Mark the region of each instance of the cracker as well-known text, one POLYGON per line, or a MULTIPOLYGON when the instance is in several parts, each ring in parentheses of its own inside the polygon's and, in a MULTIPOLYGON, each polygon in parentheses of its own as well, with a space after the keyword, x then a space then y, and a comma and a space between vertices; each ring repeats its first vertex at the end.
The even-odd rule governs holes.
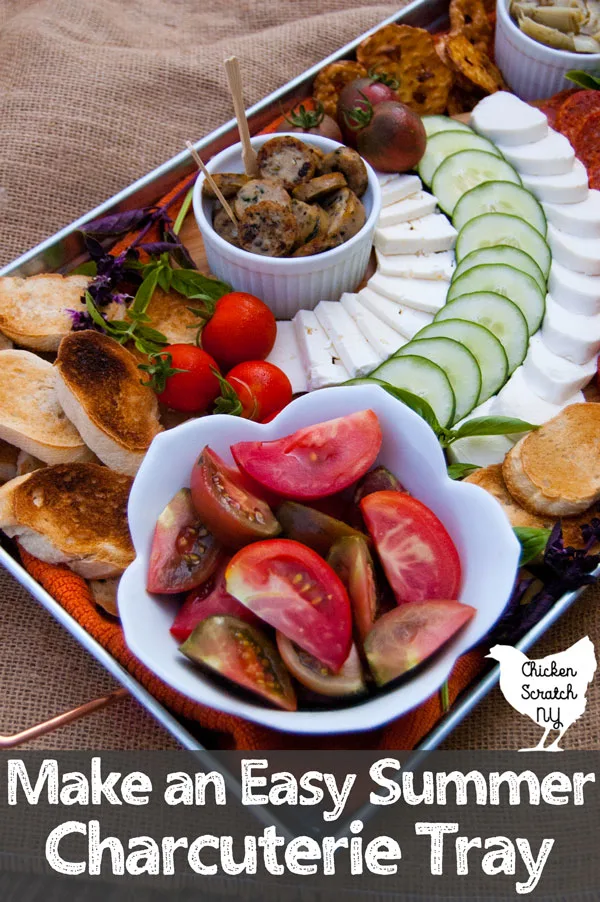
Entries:
POLYGON ((491 60, 487 53, 473 46, 463 34, 456 34, 450 33, 445 43, 445 49, 450 64, 460 77, 460 86, 472 91, 480 90, 487 94, 491 94, 506 87, 504 80, 500 71, 491 60))
POLYGON ((449 10, 451 32, 464 35, 471 44, 486 52, 488 48, 492 32, 491 25, 484 5, 483 0, 451 0, 449 10))
POLYGON ((313 85, 313 97, 315 101, 322 104, 326 114, 335 118, 337 113, 337 106, 340 93, 347 84, 357 79, 366 77, 368 73, 366 68, 358 62, 347 60, 330 63, 322 69, 317 76, 313 85))

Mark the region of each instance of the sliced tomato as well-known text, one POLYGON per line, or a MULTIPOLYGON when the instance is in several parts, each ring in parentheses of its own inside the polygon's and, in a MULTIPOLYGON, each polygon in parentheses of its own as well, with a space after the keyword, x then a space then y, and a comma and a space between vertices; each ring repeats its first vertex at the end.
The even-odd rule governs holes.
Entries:
POLYGON ((280 532, 280 527, 267 503, 251 492, 244 480, 211 449, 207 446, 202 451, 192 471, 191 480, 191 494, 193 505, 203 521, 224 546, 231 548, 239 548, 250 542, 276 535, 280 532))
POLYGON ((382 616, 376 623, 366 639, 364 648, 371 671, 377 684, 381 686, 419 665, 445 645, 476 613, 475 608, 453 600, 424 600, 398 607, 382 616))
POLYGON ((349 653, 352 640, 351 608, 347 593, 340 579, 316 552, 292 540, 278 539, 253 543, 235 554, 226 570, 226 590, 264 621, 277 629, 336 673, 340 670, 349 653))
POLYGON ((156 525, 151 549, 147 582, 147 591, 162 594, 174 594, 190 590, 208 579, 217 566, 220 552, 220 544, 209 532, 193 506, 189 489, 185 488, 178 492, 161 513, 156 525))
POLYGON ((345 536, 354 536, 361 537, 360 533, 342 521, 310 507, 293 501, 285 501, 277 510, 277 517, 285 536, 311 548, 324 557, 327 556, 333 543, 345 536))
POLYGON ((378 594, 373 562, 366 539, 361 536, 348 536, 338 540, 332 547, 327 559, 329 564, 341 579, 349 595, 357 638, 361 644, 372 628, 379 614, 378 594))
POLYGON ((381 447, 382 435, 377 417, 371 409, 359 412, 301 429, 286 437, 271 442, 241 442, 232 446, 231 451, 239 467, 259 483, 284 497, 298 500, 320 498, 337 493, 361 477, 373 464, 381 447))
POLYGON ((312 691, 324 696, 337 697, 361 694, 366 691, 366 687, 359 655, 354 643, 346 660, 338 673, 334 673, 321 662, 298 646, 278 631, 276 635, 277 646, 284 663, 292 675, 304 686, 312 691))
POLYGON ((399 603, 412 602, 428 599, 458 598, 461 579, 461 569, 459 555, 453 542, 444 526, 434 513, 418 500, 406 494, 395 491, 382 491, 368 495, 361 500, 360 507, 369 532, 373 539, 387 578, 399 603))
POLYGON ((243 621, 229 615, 216 615, 200 622, 186 642, 180 647, 180 651, 191 660, 227 678, 243 688, 259 695, 277 706, 289 711, 295 711, 297 707, 296 696, 288 673, 273 642, 260 630, 243 621))
POLYGON ((226 591, 225 578, 225 569, 229 559, 224 557, 218 568, 206 582, 189 592, 186 596, 183 603, 176 616, 170 631, 173 636, 181 643, 188 638, 199 623, 210 616, 218 614, 228 614, 253 625, 259 626, 260 622, 251 611, 246 608, 226 591))

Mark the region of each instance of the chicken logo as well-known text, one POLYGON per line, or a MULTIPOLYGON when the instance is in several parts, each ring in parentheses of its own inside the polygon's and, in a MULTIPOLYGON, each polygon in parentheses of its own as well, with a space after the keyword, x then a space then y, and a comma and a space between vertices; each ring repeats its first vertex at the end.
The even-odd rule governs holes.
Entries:
POLYGON ((486 656, 500 662, 500 688, 506 700, 520 713, 529 717, 543 729, 544 733, 536 747, 519 751, 563 751, 559 743, 567 729, 585 713, 587 688, 593 679, 597 666, 593 642, 586 636, 562 652, 533 661, 514 647, 506 645, 495 645, 486 656), (559 731, 551 745, 545 746, 546 739, 552 730, 559 731))

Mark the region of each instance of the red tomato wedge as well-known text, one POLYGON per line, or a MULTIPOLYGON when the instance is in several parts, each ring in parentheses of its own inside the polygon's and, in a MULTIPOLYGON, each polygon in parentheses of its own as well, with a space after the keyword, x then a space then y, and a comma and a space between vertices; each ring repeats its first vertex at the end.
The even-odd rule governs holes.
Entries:
POLYGON ((187 594, 182 605, 177 614, 170 630, 171 634, 180 642, 184 642, 188 638, 199 623, 213 615, 230 615, 256 626, 260 625, 259 619, 226 591, 225 580, 225 569, 228 559, 224 558, 218 570, 205 582, 187 594))
POLYGON ((226 590, 258 616, 335 672, 339 672, 347 658, 352 644, 352 624, 350 603, 344 585, 328 564, 314 551, 292 540, 276 539, 252 543, 234 555, 226 569, 226 590))
POLYGON ((387 578, 399 603, 452 598, 457 598, 461 580, 461 569, 459 556, 453 542, 443 524, 429 508, 413 497, 396 491, 381 491, 366 496, 360 502, 360 508, 369 532, 373 539, 387 578))
POLYGON ((435 653, 471 619, 477 611, 472 607, 453 600, 424 600, 396 608, 379 618, 365 641, 365 652, 372 673, 377 685, 382 686, 417 666, 435 653))
POLYGON ((382 434, 377 417, 371 409, 359 412, 301 429, 286 437, 268 442, 241 442, 232 446, 231 451, 239 467, 260 484, 284 497, 296 500, 321 498, 338 492, 350 485, 367 472, 374 462, 381 448, 382 434))

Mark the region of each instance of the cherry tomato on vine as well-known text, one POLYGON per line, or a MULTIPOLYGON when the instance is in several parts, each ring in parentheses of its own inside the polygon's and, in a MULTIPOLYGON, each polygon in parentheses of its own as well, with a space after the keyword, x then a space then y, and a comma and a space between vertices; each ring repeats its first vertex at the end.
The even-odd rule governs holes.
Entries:
POLYGON ((287 375, 277 366, 266 361, 249 361, 237 365, 228 372, 222 383, 222 396, 218 399, 215 412, 236 414, 248 419, 263 422, 288 404, 292 399, 292 387, 287 375))
POLYGON ((160 401, 174 410, 195 413, 204 413, 212 405, 220 391, 220 383, 212 369, 219 371, 215 360, 205 351, 191 344, 174 344, 168 346, 157 354, 151 356, 149 364, 139 367, 148 373, 149 379, 145 384, 149 384, 156 392, 160 401))
POLYGON ((242 292, 231 292, 217 300, 213 311, 207 308, 208 319, 202 330, 201 341, 203 349, 217 361, 221 369, 227 370, 239 363, 251 360, 264 360, 273 348, 277 332, 275 317, 265 303, 253 295, 242 292))

